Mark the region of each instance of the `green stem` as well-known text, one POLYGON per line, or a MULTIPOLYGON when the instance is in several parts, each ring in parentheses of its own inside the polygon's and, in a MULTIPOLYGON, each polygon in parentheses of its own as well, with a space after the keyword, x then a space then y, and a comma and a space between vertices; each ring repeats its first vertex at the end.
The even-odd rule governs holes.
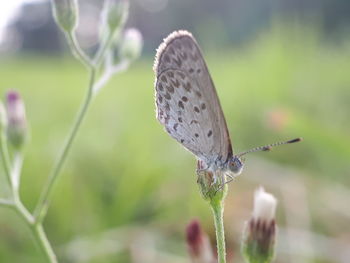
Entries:
POLYGON ((11 200, 0 198, 0 206, 7 207, 12 207, 14 204, 11 200))
POLYGON ((100 47, 97 52, 94 59, 94 63, 95 67, 98 67, 102 61, 107 50, 110 46, 111 45, 115 34, 111 34, 109 33, 106 40, 100 45, 100 47))
POLYGON ((223 218, 223 214, 224 210, 223 201, 219 200, 212 200, 210 203, 214 217, 214 221, 216 233, 217 247, 218 263, 225 263, 226 261, 225 237, 224 231, 223 218))
POLYGON ((83 64, 88 68, 92 68, 93 66, 92 62, 88 56, 82 51, 74 33, 75 32, 68 32, 70 33, 66 33, 66 38, 70 48, 74 56, 83 64))
MULTIPOLYGON (((30 213, 24 206, 20 200, 18 189, 18 187, 14 187, 15 183, 12 179, 14 175, 12 175, 11 167, 7 147, 5 135, 2 133, 0 139, 1 143, 0 147, 1 155, 6 176, 13 196, 13 200, 2 200, 1 205, 14 209, 19 216, 25 223, 30 229, 32 234, 40 248, 43 255, 44 255, 48 262, 53 263, 57 262, 55 254, 49 242, 46 237, 41 224, 35 226, 34 218, 30 213)), ((21 167, 20 165, 13 171, 20 174, 21 167)), ((17 157, 21 159, 21 155, 17 157)))
POLYGON ((61 153, 58 158, 53 170, 47 182, 41 195, 35 210, 35 220, 37 224, 42 222, 47 212, 48 207, 52 194, 52 190, 63 167, 64 163, 67 158, 70 149, 76 136, 79 129, 84 118, 91 103, 93 96, 93 89, 95 81, 96 70, 92 68, 90 75, 90 80, 88 89, 87 94, 83 102, 79 112, 74 123, 61 153))
POLYGON ((38 245, 39 243, 40 248, 43 252, 48 262, 52 263, 56 263, 58 262, 55 254, 48 240, 45 232, 43 228, 42 224, 38 224, 40 225, 33 225, 31 228, 33 234, 37 242, 38 245))
POLYGON ((35 224, 34 218, 28 211, 21 202, 18 197, 14 198, 16 199, 12 207, 19 216, 25 223, 29 228, 36 242, 45 258, 47 262, 52 263, 57 263, 57 259, 55 254, 49 242, 43 229, 42 224, 35 224))
POLYGON ((15 152, 13 158, 13 162, 11 174, 12 184, 13 192, 15 192, 18 196, 19 194, 20 178, 23 161, 23 157, 21 152, 19 151, 20 152, 15 152))
POLYGON ((0 131, 0 145, 1 157, 3 164, 3 166, 6 177, 7 180, 11 189, 13 184, 12 185, 11 173, 10 168, 11 170, 10 160, 7 146, 7 142, 5 133, 2 131, 0 131))

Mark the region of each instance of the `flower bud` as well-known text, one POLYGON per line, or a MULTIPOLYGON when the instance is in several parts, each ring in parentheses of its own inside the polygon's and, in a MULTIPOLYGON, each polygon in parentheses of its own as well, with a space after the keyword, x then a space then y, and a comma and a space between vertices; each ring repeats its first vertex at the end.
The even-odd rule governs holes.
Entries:
POLYGON ((74 31, 77 25, 78 21, 78 7, 77 0, 52 0, 53 15, 55 19, 57 24, 61 27, 62 30, 66 32, 70 32, 74 31))
POLYGON ((246 223, 245 228, 243 233, 242 252, 246 262, 251 263, 259 262, 264 263, 272 262, 274 255, 275 238, 276 234, 275 212, 277 201, 275 197, 267 192, 261 187, 255 191, 253 215, 250 220, 246 223))
POLYGON ((110 34, 113 34, 117 29, 122 27, 125 23, 127 19, 129 10, 129 1, 127 0, 106 0, 105 3, 104 10, 104 14, 107 25, 109 29, 110 34))
POLYGON ((7 115, 7 136, 9 141, 13 146, 14 148, 18 149, 22 147, 25 142, 27 138, 27 126, 25 110, 24 104, 19 94, 15 91, 11 91, 7 93, 6 105, 7 115))
POLYGON ((204 200, 212 202, 223 200, 226 196, 228 187, 227 186, 224 175, 220 171, 214 172, 204 168, 208 166, 203 161, 199 160, 197 162, 197 183, 199 187, 200 192, 204 200))
POLYGON ((141 33, 135 28, 130 28, 125 31, 122 40, 120 48, 120 53, 121 57, 126 59, 129 60, 133 60, 139 57, 140 56, 143 44, 143 41, 141 33))
POLYGON ((193 263, 212 263, 216 262, 210 242, 208 237, 205 232, 203 232, 198 221, 194 220, 187 226, 186 230, 186 234, 188 249, 191 259, 193 263))

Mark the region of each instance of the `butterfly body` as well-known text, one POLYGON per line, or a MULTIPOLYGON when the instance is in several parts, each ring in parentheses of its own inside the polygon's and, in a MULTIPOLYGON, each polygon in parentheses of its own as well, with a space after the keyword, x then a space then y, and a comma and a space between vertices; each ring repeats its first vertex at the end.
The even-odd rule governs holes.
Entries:
POLYGON ((217 172, 224 175, 229 178, 233 178, 241 174, 241 173, 243 169, 244 165, 241 159, 237 156, 233 156, 224 163, 220 160, 207 164, 202 160, 198 160, 197 165, 197 173, 198 175, 202 173, 202 172, 207 173, 213 173, 217 172))

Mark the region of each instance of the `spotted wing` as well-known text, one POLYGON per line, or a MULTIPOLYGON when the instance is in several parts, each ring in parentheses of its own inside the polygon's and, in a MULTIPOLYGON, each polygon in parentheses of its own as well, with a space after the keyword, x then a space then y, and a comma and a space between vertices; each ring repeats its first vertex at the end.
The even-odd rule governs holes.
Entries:
POLYGON ((157 51, 154 69, 156 76, 155 86, 156 92, 157 117, 161 124, 165 126, 166 131, 186 148, 200 158, 208 162, 214 161, 219 158, 225 162, 232 154, 232 148, 226 123, 218 97, 206 65, 198 45, 192 35, 186 31, 176 31, 169 35, 160 46, 157 51))

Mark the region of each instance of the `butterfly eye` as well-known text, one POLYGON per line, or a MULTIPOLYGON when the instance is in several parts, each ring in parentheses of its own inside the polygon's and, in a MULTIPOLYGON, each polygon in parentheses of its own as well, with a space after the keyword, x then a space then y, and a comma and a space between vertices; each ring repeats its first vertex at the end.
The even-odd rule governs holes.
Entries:
POLYGON ((236 156, 234 157, 230 160, 229 159, 228 165, 228 169, 234 173, 236 174, 240 174, 242 170, 243 166, 243 164, 241 160, 237 157, 236 156))

